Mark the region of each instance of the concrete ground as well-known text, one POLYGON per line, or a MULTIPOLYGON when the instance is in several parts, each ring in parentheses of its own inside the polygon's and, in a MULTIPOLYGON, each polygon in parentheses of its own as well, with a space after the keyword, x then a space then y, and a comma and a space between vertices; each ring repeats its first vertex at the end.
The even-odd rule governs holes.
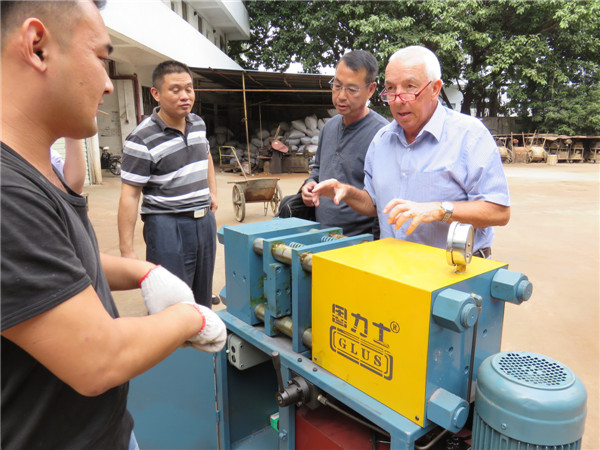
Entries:
MULTIPOLYGON (((599 374, 600 232, 600 166, 589 164, 562 164, 555 166, 543 164, 514 164, 505 166, 512 199, 512 215, 510 223, 505 227, 497 228, 493 249, 493 259, 508 263, 510 268, 526 274, 534 285, 532 299, 519 306, 507 304, 505 317, 502 350, 535 352, 552 358, 566 365, 582 379, 588 394, 588 413, 582 449, 600 449, 599 374)), ((120 188, 120 179, 103 170, 104 181, 102 185, 88 186, 84 189, 89 195, 89 213, 97 233, 101 251, 118 256, 117 210, 120 188)), ((234 216, 231 198, 232 182, 243 179, 240 174, 218 173, 219 209, 217 213, 217 226, 238 224, 234 216)), ((146 313, 139 291, 114 293, 122 315, 141 315, 146 313)), ((281 174, 279 182, 284 196, 296 193, 306 174, 281 174)), ((269 220, 273 217, 271 210, 265 217, 262 203, 246 204, 245 224, 269 220)), ((218 245, 213 291, 217 294, 225 284, 223 247, 218 245)), ((135 247, 139 257, 146 255, 139 220, 136 228, 135 247)))

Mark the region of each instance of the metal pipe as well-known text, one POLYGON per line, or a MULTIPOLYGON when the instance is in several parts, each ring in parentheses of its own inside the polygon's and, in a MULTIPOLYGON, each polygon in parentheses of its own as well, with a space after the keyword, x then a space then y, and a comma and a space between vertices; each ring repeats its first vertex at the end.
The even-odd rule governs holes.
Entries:
POLYGON ((275 243, 271 248, 271 253, 276 261, 282 262, 286 264, 291 265, 292 261, 292 247, 289 246, 282 243, 275 243))
MULTIPOLYGON (((293 319, 289 316, 283 316, 283 317, 275 319, 273 323, 275 329, 288 337, 293 338, 293 319)), ((255 317, 264 323, 265 319, 265 315, 267 303, 261 303, 255 307, 254 312, 255 317)), ((312 348, 312 328, 307 328, 303 333, 302 337, 302 341, 306 347, 312 348)))
POLYGON ((289 316, 283 316, 285 317, 278 318, 274 320, 274 324, 275 328, 283 334, 291 338, 293 337, 293 319, 289 316))
POLYGON ((140 123, 142 119, 140 109, 140 103, 139 83, 138 79, 137 74, 129 75, 115 75, 115 65, 114 61, 109 61, 109 78, 116 80, 131 80, 133 83, 133 89, 135 108, 136 121, 136 125, 140 123))
MULTIPOLYGON (((246 97, 245 76, 245 72, 242 72, 242 82, 243 94, 244 114, 244 118, 246 134, 248 163, 249 171, 250 176, 251 174, 251 169, 250 142, 248 126, 248 121, 247 104, 246 97)), ((241 172, 244 173, 243 167, 241 172)))
POLYGON ((303 269, 308 272, 312 272, 312 265, 313 253, 311 252, 305 252, 300 255, 300 263, 303 269))
POLYGON ((311 348, 312 348, 312 328, 306 328, 302 336, 302 341, 306 347, 311 348))
POLYGON ((329 407, 353 420, 387 437, 391 437, 389 433, 383 429, 352 414, 334 404, 323 394, 319 394, 316 399, 322 404, 329 407))
POLYGON ((448 431, 449 430, 442 430, 440 433, 427 444, 423 446, 420 446, 414 445, 415 450, 428 450, 445 435, 448 431))
POLYGON ((263 246, 264 238, 258 238, 253 241, 252 247, 255 253, 260 254, 258 255, 263 255, 263 246))
MULTIPOLYGON (((271 252, 275 260, 290 265, 292 264, 292 249, 300 247, 300 243, 295 246, 291 245, 286 245, 282 243, 272 245, 271 252)), ((312 252, 305 252, 300 255, 300 263, 303 269, 308 272, 312 272, 312 252)), ((263 250, 264 238, 257 238, 253 241, 252 248, 256 254, 263 255, 264 249, 263 250)))
POLYGON ((196 92, 232 92, 265 93, 263 92, 272 93, 321 93, 330 95, 331 91, 330 89, 324 90, 306 89, 302 90, 294 89, 244 89, 234 88, 230 89, 224 88, 215 89, 211 88, 197 88, 193 90, 196 92))
POLYGON ((265 315, 266 303, 262 303, 258 305, 257 305, 254 310, 255 317, 263 322, 264 322, 265 315))

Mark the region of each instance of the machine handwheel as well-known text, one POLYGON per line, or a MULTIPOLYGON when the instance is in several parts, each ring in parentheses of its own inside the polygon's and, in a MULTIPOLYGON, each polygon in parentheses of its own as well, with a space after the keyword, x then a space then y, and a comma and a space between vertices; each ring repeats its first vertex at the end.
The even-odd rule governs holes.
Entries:
POLYGON ((234 211, 236 220, 240 222, 244 221, 245 215, 245 198, 243 190, 239 185, 235 184, 232 191, 232 198, 234 211))
POLYGON ((271 203, 271 207, 274 215, 276 215, 278 211, 282 198, 282 191, 279 185, 280 184, 276 184, 276 188, 274 194, 270 203, 271 203))

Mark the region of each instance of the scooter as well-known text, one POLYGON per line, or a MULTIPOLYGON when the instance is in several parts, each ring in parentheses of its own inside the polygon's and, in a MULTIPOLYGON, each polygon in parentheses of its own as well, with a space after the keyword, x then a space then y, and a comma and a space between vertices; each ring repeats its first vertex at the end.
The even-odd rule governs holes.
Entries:
POLYGON ((114 155, 108 152, 110 147, 106 146, 101 148, 102 151, 100 160, 101 162, 101 169, 108 169, 113 174, 118 176, 121 172, 121 155, 114 155))

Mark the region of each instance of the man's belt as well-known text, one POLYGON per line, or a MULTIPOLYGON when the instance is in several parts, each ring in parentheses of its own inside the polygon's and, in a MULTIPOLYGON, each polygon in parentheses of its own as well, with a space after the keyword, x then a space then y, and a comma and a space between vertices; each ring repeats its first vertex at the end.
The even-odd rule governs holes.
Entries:
POLYGON ((491 257, 491 247, 487 247, 485 248, 481 248, 477 250, 473 253, 473 256, 481 257, 487 259, 491 257))
POLYGON ((174 215, 193 218, 198 219, 203 217, 208 213, 210 209, 209 207, 204 207, 206 208, 201 208, 196 210, 174 213, 174 215))

